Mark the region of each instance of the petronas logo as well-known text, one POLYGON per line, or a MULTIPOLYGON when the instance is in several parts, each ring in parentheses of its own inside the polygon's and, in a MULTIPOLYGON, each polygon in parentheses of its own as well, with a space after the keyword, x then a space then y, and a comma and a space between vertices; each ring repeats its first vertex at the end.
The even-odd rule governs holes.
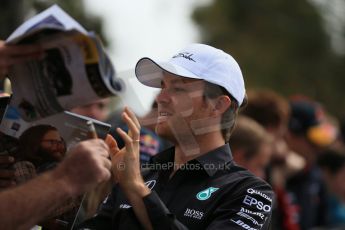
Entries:
POLYGON ((199 192, 196 196, 198 200, 208 200, 206 199, 210 198, 211 194, 219 189, 219 188, 210 187, 204 190, 199 192))

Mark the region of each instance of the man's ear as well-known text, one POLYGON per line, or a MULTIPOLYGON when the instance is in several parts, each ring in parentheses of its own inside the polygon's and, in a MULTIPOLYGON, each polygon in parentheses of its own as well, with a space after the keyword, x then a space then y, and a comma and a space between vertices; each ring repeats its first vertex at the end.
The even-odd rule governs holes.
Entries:
POLYGON ((217 97, 217 99, 216 99, 213 111, 215 114, 216 115, 220 115, 227 111, 230 106, 232 102, 230 98, 228 96, 224 95, 217 97))

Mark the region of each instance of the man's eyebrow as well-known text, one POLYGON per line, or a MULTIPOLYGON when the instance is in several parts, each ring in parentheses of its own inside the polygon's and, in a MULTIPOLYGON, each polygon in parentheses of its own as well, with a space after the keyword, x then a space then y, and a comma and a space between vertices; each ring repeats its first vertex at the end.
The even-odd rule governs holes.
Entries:
MULTIPOLYGON (((180 84, 184 85, 188 83, 188 82, 183 81, 182 77, 181 79, 175 79, 170 81, 169 84, 174 85, 182 85, 180 84)), ((162 87, 166 85, 166 82, 163 80, 161 80, 160 85, 162 87)))
POLYGON ((190 84, 199 82, 202 80, 197 79, 193 79, 181 77, 181 79, 175 79, 170 82, 173 84, 179 84, 177 83, 190 84))
POLYGON ((183 78, 180 79, 175 79, 170 81, 171 84, 186 83, 186 82, 183 81, 183 78))

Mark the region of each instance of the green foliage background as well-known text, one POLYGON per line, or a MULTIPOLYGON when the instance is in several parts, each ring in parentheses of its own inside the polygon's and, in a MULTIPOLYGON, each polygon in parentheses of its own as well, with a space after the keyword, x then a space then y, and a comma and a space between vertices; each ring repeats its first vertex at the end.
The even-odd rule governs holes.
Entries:
POLYGON ((303 94, 319 101, 334 115, 345 118, 345 57, 337 54, 332 50, 329 37, 324 28, 324 23, 319 10, 307 0, 294 0, 290 1, 278 0, 214 0, 211 5, 200 7, 194 11, 193 18, 200 29, 203 42, 225 50, 231 54, 240 63, 248 88, 271 88, 284 95, 303 94))

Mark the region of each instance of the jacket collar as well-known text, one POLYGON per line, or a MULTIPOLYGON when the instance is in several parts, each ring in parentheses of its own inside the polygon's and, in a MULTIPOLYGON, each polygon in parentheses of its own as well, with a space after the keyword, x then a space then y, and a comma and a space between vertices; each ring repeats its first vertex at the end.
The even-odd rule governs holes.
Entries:
MULTIPOLYGON (((225 144, 205 154, 187 162, 189 164, 201 164, 204 170, 209 176, 213 176, 217 171, 218 170, 222 169, 226 169, 227 163, 232 161, 233 159, 229 144, 225 144)), ((158 154, 152 158, 152 163, 159 164, 166 164, 170 163, 171 166, 174 161, 175 148, 173 147, 172 147, 158 154)))

